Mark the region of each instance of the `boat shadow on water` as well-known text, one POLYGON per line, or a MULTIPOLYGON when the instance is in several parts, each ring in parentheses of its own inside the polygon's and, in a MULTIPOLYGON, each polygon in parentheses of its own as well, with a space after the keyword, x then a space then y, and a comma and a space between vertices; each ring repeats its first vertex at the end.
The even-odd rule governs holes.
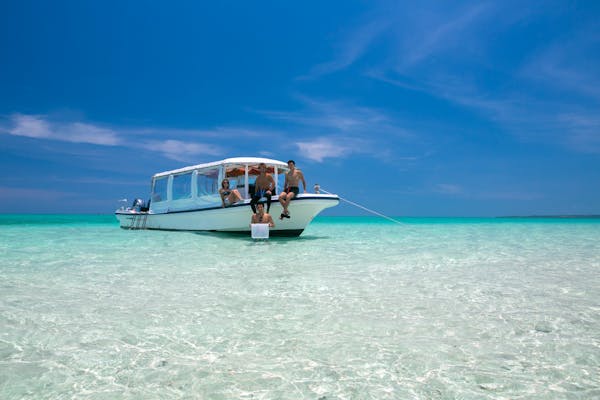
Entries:
POLYGON ((226 232, 204 231, 192 232, 197 235, 222 239, 237 239, 246 241, 252 243, 262 243, 266 242, 275 243, 285 243, 297 241, 305 242, 306 241, 324 240, 332 238, 330 236, 322 235, 313 235, 291 236, 272 236, 267 239, 253 239, 248 231, 244 233, 238 232, 226 232))

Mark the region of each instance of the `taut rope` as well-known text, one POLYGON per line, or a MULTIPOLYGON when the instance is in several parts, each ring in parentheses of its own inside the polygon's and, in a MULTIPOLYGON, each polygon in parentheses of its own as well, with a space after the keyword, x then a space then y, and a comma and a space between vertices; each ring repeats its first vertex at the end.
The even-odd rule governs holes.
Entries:
MULTIPOLYGON (((354 206, 381 217, 396 223, 398 224, 402 224, 403 223, 399 221, 383 214, 358 204, 342 197, 338 195, 339 199, 344 201, 354 206)), ((317 193, 321 191, 327 194, 333 194, 322 188, 317 184, 316 186, 315 184, 315 190, 317 193)))

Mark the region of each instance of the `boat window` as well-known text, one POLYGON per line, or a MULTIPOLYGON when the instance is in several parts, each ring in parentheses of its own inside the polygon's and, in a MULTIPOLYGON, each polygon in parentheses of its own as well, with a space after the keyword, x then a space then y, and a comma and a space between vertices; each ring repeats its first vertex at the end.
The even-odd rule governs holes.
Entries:
POLYGON ((244 186, 244 177, 243 175, 239 176, 235 176, 229 175, 229 171, 228 173, 227 171, 226 176, 230 183, 229 187, 232 188, 239 188, 244 186))
POLYGON ((190 172, 184 174, 174 175, 173 179, 172 190, 172 199, 174 200, 191 198, 191 179, 192 173, 190 172))
POLYGON ((279 194, 280 193, 284 190, 285 175, 286 174, 282 172, 288 172, 286 171, 282 171, 280 168, 279 171, 280 172, 277 177, 277 181, 278 187, 276 192, 279 194))
POLYGON ((229 179, 230 183, 230 187, 235 188, 244 187, 245 169, 243 166, 237 165, 232 166, 228 166, 225 171, 225 176, 229 179))
MULTIPOLYGON (((245 196, 244 187, 245 187, 244 182, 244 176, 238 176, 236 177, 228 177, 226 178, 230 181, 229 188, 238 190, 242 198, 246 197, 245 196)), ((219 188, 221 187, 219 183, 219 188)))
POLYGON ((228 165, 225 170, 225 175, 230 183, 230 188, 238 189, 242 197, 245 197, 244 192, 245 194, 245 167, 241 165, 228 165))
POLYGON ((250 175, 248 177, 248 186, 249 196, 253 196, 255 192, 255 186, 256 176, 250 175))
POLYGON ((153 183, 152 194, 152 202, 156 203, 167 200, 168 175, 164 177, 156 178, 153 183))
POLYGON ((218 181, 219 168, 217 166, 216 168, 206 169, 198 171, 197 180, 197 195, 202 196, 219 193, 218 192, 220 185, 218 181))

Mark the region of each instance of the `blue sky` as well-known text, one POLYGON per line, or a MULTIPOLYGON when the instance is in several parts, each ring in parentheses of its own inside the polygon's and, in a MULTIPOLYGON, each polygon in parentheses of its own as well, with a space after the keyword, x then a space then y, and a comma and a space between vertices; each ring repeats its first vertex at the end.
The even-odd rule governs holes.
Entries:
MULTIPOLYGON (((0 3, 0 212, 61 212, 111 213, 119 198, 148 197, 149 177, 156 172, 236 156, 263 156, 283 160, 294 158, 308 180, 359 204, 394 216, 486 216, 546 214, 600 214, 600 3, 590 1, 414 2, 343 1, 177 2, 68 1, 44 2, 21 1, 0 3)), ((364 214, 359 209, 344 204, 328 214, 364 214)))

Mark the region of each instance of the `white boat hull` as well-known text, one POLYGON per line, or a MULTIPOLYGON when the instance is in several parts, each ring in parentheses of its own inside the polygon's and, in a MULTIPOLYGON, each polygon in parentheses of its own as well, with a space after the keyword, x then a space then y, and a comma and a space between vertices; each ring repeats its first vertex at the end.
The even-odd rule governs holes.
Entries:
MULTIPOLYGON (((127 210, 117 210, 115 214, 120 223, 121 228, 128 229, 172 230, 181 231, 213 231, 237 233, 249 233, 252 212, 248 199, 244 201, 226 208, 218 207, 192 210, 170 211, 162 213, 142 212, 127 210)), ((270 229, 270 236, 299 236, 309 223, 324 209, 335 206, 340 202, 337 195, 317 194, 299 194, 290 204, 288 208, 291 218, 278 219, 283 209, 274 195, 270 211, 276 226, 270 229)))

